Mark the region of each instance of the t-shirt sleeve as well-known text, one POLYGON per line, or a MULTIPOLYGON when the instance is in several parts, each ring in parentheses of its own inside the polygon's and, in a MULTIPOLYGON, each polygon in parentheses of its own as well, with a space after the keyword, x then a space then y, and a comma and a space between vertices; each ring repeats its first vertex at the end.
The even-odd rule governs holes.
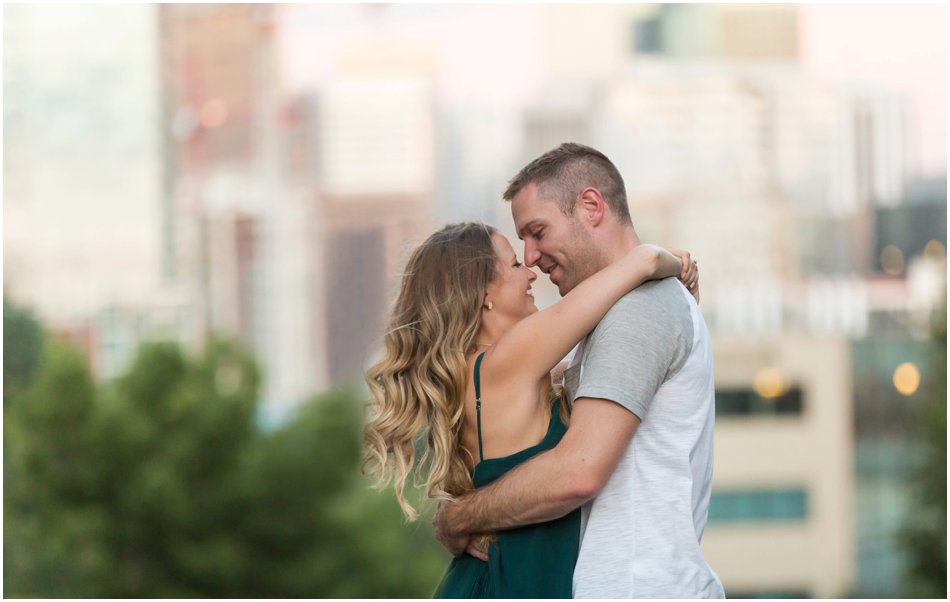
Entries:
MULTIPOLYGON (((651 401, 659 388, 682 364, 688 354, 684 347, 689 344, 683 337, 683 306, 664 304, 655 296, 634 291, 623 298, 612 308, 591 334, 584 352, 580 381, 574 397, 602 398, 616 402, 634 413, 641 421, 645 420, 651 401)), ((687 308, 685 318, 689 316, 687 308)))

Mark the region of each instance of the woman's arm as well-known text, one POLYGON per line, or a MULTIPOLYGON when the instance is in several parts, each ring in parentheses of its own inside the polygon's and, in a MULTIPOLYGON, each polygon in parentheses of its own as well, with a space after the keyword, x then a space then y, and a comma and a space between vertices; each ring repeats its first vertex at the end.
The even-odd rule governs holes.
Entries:
POLYGON ((520 321, 500 338, 486 356, 486 363, 491 362, 494 372, 503 374, 509 370, 515 370, 526 378, 539 378, 549 372, 581 339, 589 333, 621 297, 644 282, 681 274, 682 265, 679 259, 661 247, 641 243, 623 257, 583 281, 555 304, 520 321))

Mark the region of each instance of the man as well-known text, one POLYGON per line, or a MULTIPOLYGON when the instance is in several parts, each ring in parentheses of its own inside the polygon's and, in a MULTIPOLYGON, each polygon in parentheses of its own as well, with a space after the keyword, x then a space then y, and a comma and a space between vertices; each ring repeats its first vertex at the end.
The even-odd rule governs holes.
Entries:
MULTIPOLYGON (((532 458, 491 485, 441 506, 434 520, 438 539, 455 555, 472 545, 474 535, 552 520, 583 504, 579 555, 574 574, 573 595, 579 598, 678 598, 725 597, 720 580, 703 558, 699 544, 707 518, 713 459, 714 386, 708 333, 696 303, 680 282, 673 278, 646 283, 620 300, 580 345, 563 379, 573 407, 569 429, 555 449, 532 458)), ((519 238, 524 241, 524 261, 548 274, 562 296, 586 278, 640 244, 628 211, 624 183, 615 166, 599 151, 577 144, 564 144, 531 162, 514 177, 506 192, 519 238)))

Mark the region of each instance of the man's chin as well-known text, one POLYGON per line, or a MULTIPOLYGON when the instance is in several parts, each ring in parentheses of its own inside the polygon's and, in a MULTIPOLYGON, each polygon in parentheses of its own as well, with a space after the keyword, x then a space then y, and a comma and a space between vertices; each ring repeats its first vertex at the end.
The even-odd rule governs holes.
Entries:
POLYGON ((559 294, 562 297, 568 293, 574 286, 571 286, 565 281, 563 272, 559 271, 557 265, 548 273, 549 281, 558 288, 559 294))

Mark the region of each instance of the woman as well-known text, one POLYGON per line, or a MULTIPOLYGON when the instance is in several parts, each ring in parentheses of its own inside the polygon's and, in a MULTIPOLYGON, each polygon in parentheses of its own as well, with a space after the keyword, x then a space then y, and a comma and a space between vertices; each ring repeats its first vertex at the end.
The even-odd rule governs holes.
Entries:
MULTIPOLYGON (((416 249, 410 257, 385 338, 385 356, 368 371, 372 417, 366 428, 366 462, 378 476, 380 487, 394 480, 395 495, 409 521, 418 515, 403 493, 409 476, 424 480, 429 497, 447 499, 485 485, 537 453, 554 447, 566 431, 568 404, 558 387, 552 385, 551 371, 624 294, 648 280, 680 274, 692 290, 697 276, 692 264, 683 270, 679 259, 659 247, 644 244, 581 283, 551 307, 539 312, 530 289, 536 273, 520 263, 506 237, 484 224, 466 223, 444 227, 416 249), (416 445, 424 434, 427 442, 421 458, 416 459, 416 445)), ((570 597, 573 568, 578 552, 579 510, 554 521, 499 533, 489 548, 487 563, 466 554, 453 561, 436 593, 437 597, 570 597)))

